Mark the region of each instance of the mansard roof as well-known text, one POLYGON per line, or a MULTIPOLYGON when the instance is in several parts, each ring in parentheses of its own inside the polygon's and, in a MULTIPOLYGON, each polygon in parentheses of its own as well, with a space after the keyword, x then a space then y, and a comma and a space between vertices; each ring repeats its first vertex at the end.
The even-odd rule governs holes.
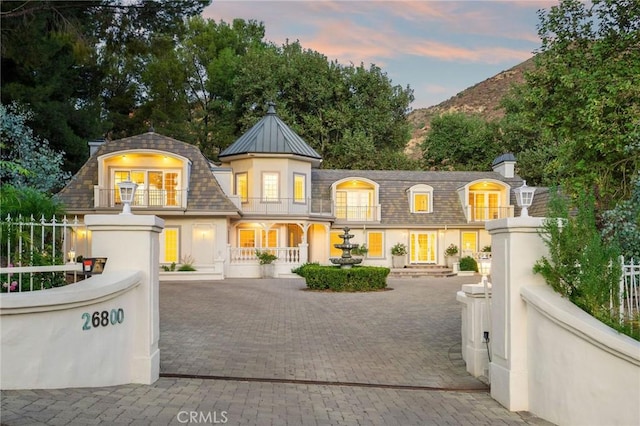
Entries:
MULTIPOLYGON (((363 178, 376 182, 379 186, 379 202, 382 207, 380 227, 404 227, 408 226, 425 227, 437 227, 468 224, 458 192, 459 189, 472 182, 486 180, 501 181, 512 188, 522 185, 521 177, 506 178, 496 172, 456 171, 412 171, 390 170, 339 170, 317 169, 312 171, 312 197, 330 199, 332 184, 343 179, 352 178, 356 179, 363 178), (433 212, 429 214, 412 214, 409 202, 408 190, 416 184, 425 184, 433 187, 433 212)), ((515 206, 515 197, 511 191, 511 204, 515 206)))
POLYGON ((176 154, 188 159, 191 163, 191 170, 188 186, 187 211, 192 213, 203 212, 218 212, 222 215, 237 213, 238 209, 225 194, 210 170, 208 161, 196 146, 153 132, 148 132, 143 134, 112 141, 108 141, 99 147, 95 154, 91 156, 66 186, 57 195, 58 199, 63 202, 67 211, 73 213, 94 211, 94 186, 98 185, 98 158, 103 155, 111 153, 129 150, 156 150, 176 154))
POLYGON ((219 155, 220 159, 237 155, 250 154, 291 154, 309 158, 316 161, 321 160, 321 156, 276 115, 274 104, 270 102, 267 113, 260 121, 228 147, 219 155))

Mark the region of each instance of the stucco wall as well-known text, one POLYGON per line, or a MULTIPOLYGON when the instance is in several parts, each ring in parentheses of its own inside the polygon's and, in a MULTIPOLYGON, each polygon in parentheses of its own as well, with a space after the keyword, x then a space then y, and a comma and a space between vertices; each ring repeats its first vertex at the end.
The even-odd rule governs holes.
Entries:
POLYGON ((142 273, 136 271, 119 271, 93 277, 75 284, 53 289, 17 294, 0 294, 0 318, 2 325, 0 332, 0 344, 2 351, 0 365, 1 389, 24 389, 105 386, 135 382, 135 366, 131 361, 135 354, 135 337, 138 311, 135 302, 142 273), (91 318, 98 311, 99 326, 95 327, 91 318), (108 321, 101 320, 102 312, 107 312, 108 321))
POLYGON ((569 425, 640 425, 640 343, 604 325, 547 287, 534 286, 522 288, 522 295, 527 304, 527 333, 529 365, 529 403, 530 411, 556 424, 569 425))

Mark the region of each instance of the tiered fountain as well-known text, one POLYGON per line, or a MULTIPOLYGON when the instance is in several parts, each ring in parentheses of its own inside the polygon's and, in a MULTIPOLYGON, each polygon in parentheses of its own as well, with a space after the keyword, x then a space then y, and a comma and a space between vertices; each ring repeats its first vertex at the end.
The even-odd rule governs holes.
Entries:
POLYGON ((350 239, 355 235, 349 234, 350 228, 348 227, 343 228, 344 234, 338 236, 343 240, 343 244, 335 244, 334 247, 342 250, 342 254, 340 258, 330 258, 330 260, 333 264, 340 265, 340 267, 346 269, 350 268, 354 265, 362 263, 362 258, 354 258, 351 254, 351 250, 358 248, 360 244, 354 244, 350 243, 350 239))

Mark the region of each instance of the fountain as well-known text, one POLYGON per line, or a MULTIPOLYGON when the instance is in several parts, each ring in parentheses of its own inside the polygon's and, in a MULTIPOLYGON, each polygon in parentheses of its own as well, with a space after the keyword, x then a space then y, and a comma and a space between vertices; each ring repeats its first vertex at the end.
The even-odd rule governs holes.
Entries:
POLYGON ((351 254, 351 250, 359 247, 359 244, 353 244, 348 241, 355 236, 349 233, 350 228, 348 227, 343 228, 344 234, 338 236, 343 240, 343 244, 335 244, 334 247, 342 250, 342 254, 340 258, 330 258, 330 260, 333 264, 340 265, 340 267, 346 269, 350 268, 354 265, 358 264, 362 262, 362 258, 353 258, 351 254))

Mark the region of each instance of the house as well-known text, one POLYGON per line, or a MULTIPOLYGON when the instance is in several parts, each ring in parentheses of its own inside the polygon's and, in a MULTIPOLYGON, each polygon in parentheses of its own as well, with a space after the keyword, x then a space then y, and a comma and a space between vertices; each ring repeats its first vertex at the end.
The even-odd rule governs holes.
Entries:
POLYGON ((406 262, 412 265, 445 265, 444 249, 451 244, 458 246, 463 255, 474 255, 491 242, 485 229, 485 221, 514 216, 515 200, 512 190, 524 182, 515 173, 516 157, 507 153, 494 161, 492 171, 463 172, 331 170, 321 169, 322 157, 277 116, 274 105, 269 105, 267 115, 219 155, 220 165, 209 162, 195 146, 152 132, 117 140, 91 143, 91 157, 58 196, 71 215, 120 213, 122 207, 117 189, 118 182, 132 180, 139 185, 133 205, 133 214, 154 214, 166 220, 161 237, 160 264, 169 264, 191 258, 197 270, 209 273, 209 278, 238 277, 259 277, 260 271, 254 250, 267 249, 277 255, 276 276, 291 276, 291 269, 306 262, 330 263, 329 258, 342 255, 333 245, 342 242, 339 236, 347 225, 355 236, 351 242, 366 245, 369 250, 365 264, 391 267, 391 247, 397 243, 404 243, 409 250, 406 262))

